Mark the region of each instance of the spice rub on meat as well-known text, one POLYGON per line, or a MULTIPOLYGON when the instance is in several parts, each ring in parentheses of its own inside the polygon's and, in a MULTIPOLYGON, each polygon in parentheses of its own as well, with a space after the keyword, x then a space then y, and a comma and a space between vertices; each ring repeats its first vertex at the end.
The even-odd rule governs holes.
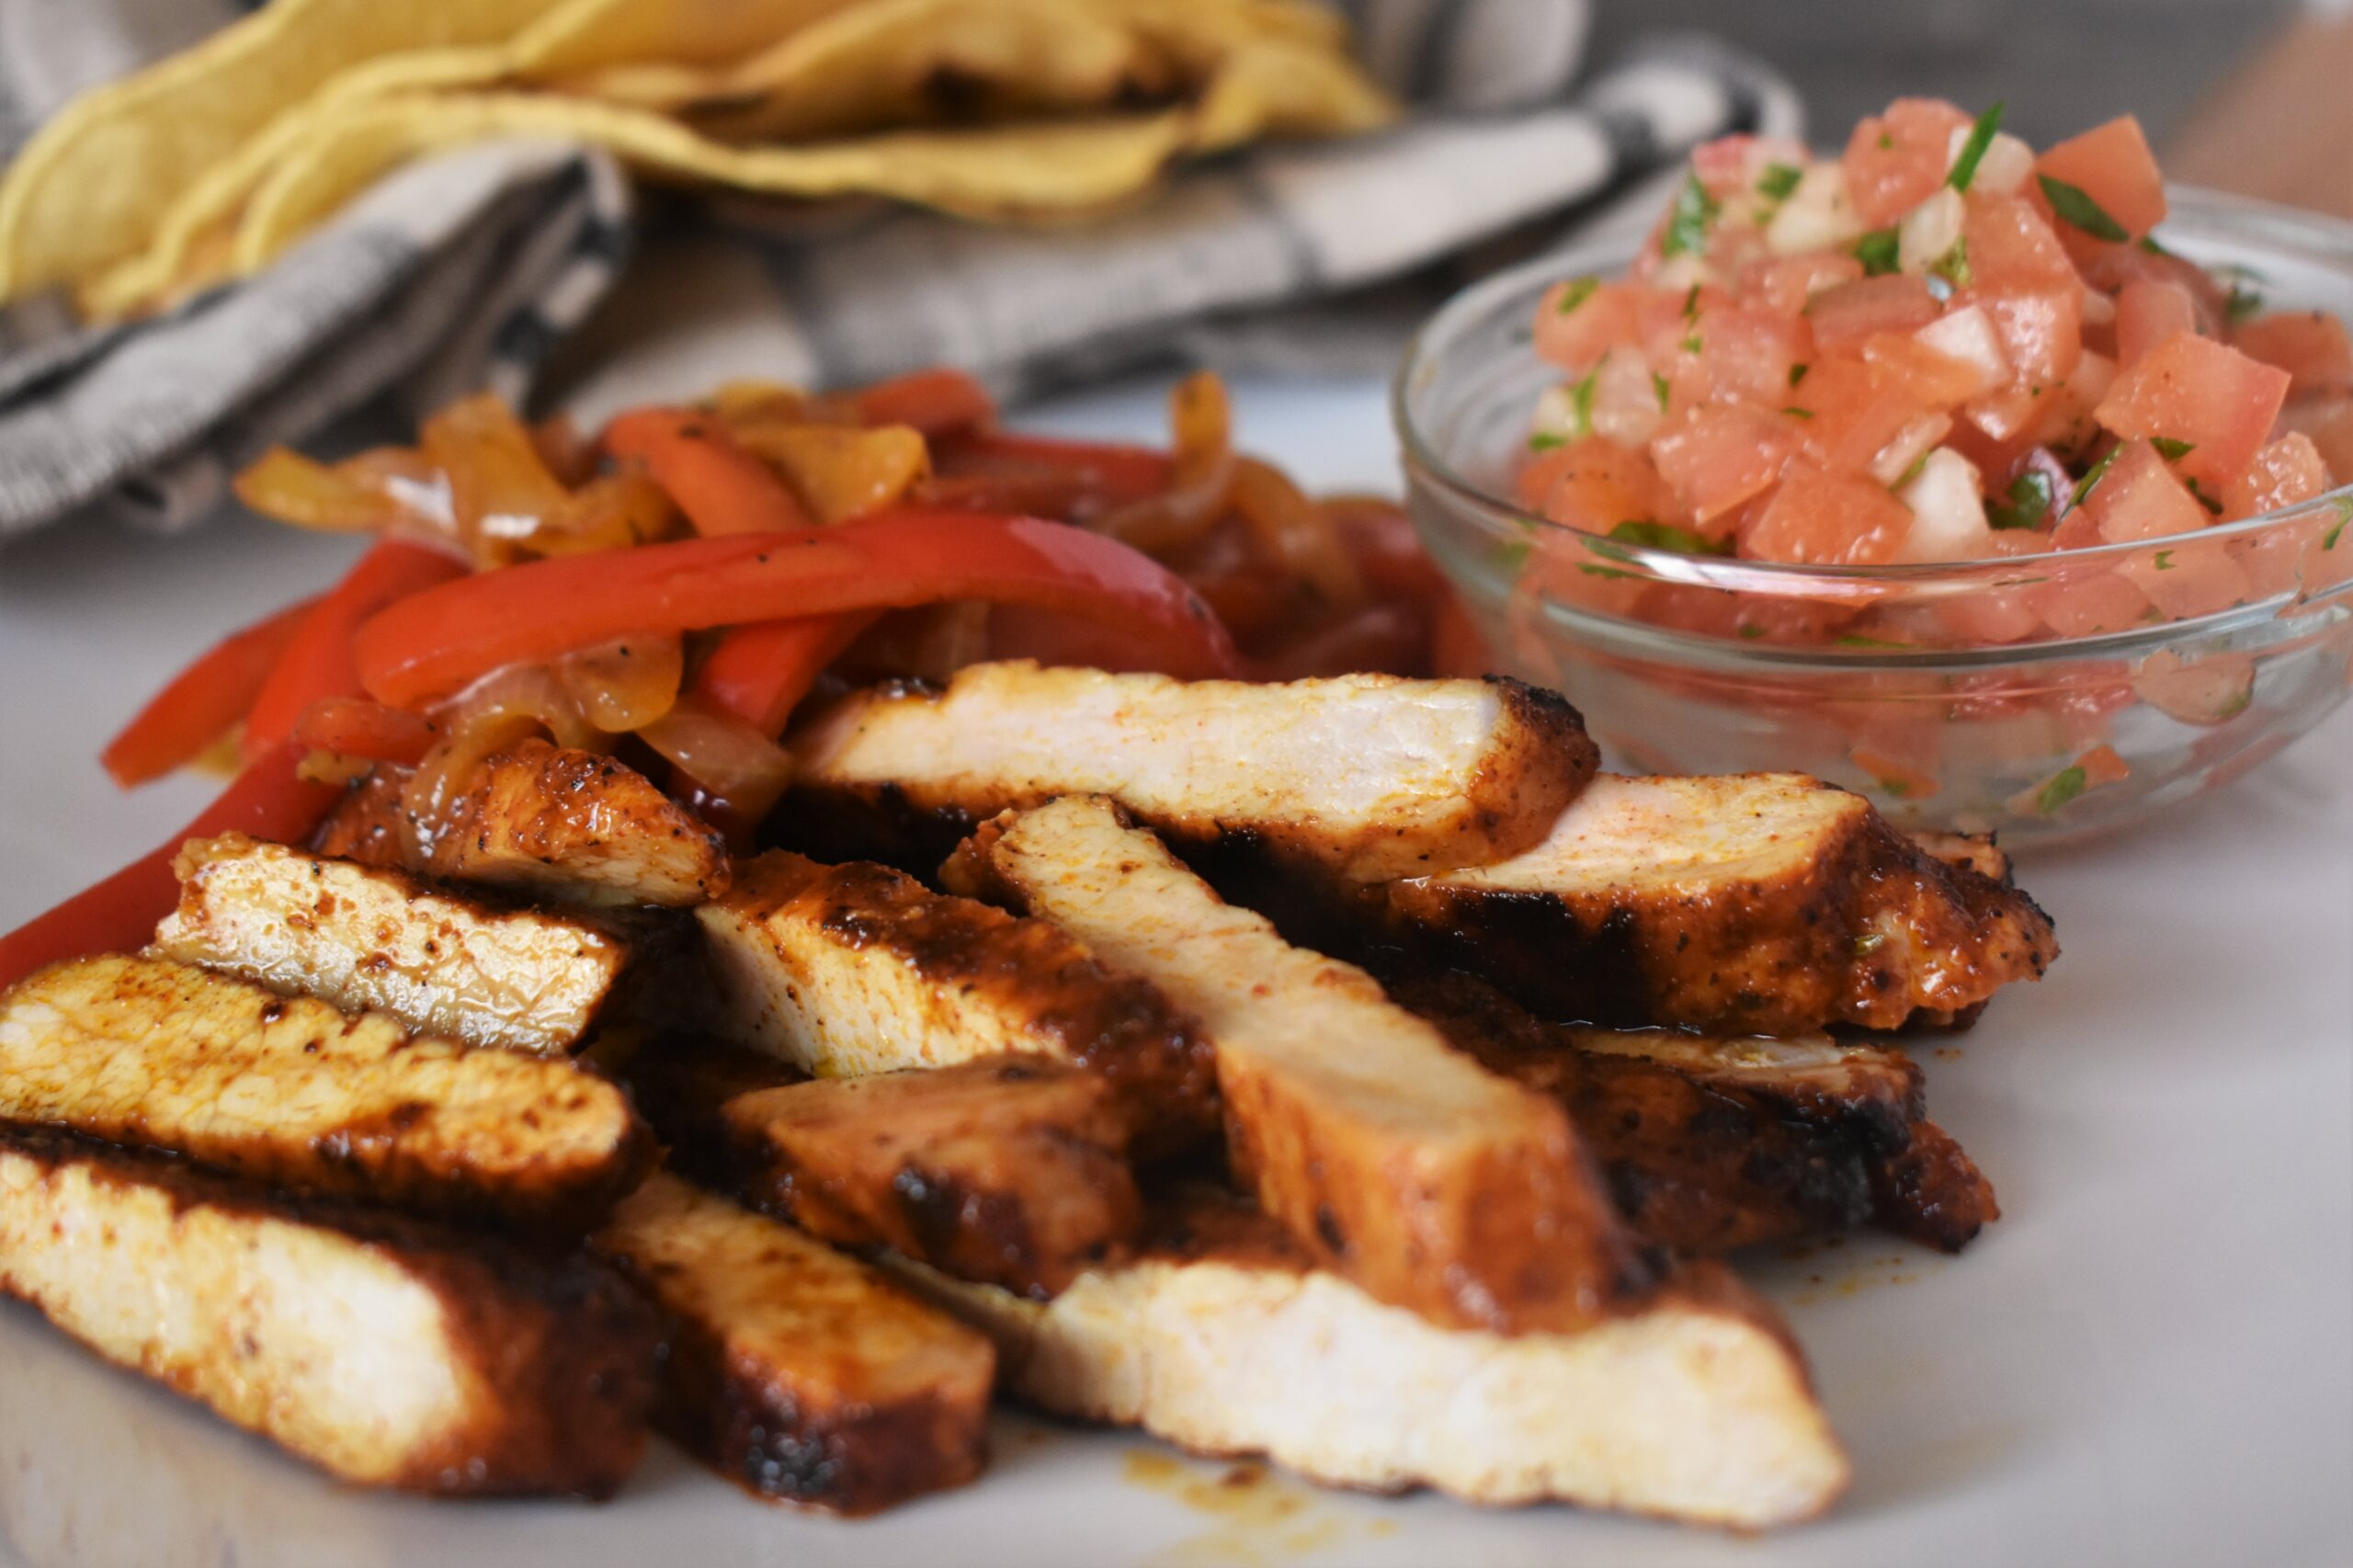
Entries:
POLYGON ((1574 710, 1555 694, 1506 680, 1414 680, 1371 674, 1260 685, 1041 666, 1021 661, 968 666, 939 692, 892 687, 852 694, 800 737, 798 799, 805 807, 863 808, 904 830, 936 822, 929 859, 985 817, 1066 794, 1105 794, 1179 846, 1241 836, 1277 857, 1365 881, 1395 878, 1495 860, 1534 846, 1594 773, 1598 755, 1574 710))
POLYGON ((1128 1130, 1109 1084, 1088 1069, 1028 1052, 979 1058, 952 1065, 841 1079, 801 1081, 761 1057, 659 1041, 642 1051, 631 1066, 631 1085, 680 1166, 753 1206, 827 1240, 849 1246, 888 1245, 952 1275, 1040 1298, 1059 1290, 1081 1271, 1120 1254, 1133 1240, 1142 1207, 1127 1158, 1128 1130))
POLYGON ((1363 971, 1285 943, 1262 915, 1224 903, 1151 835, 1130 824, 1109 801, 1072 797, 987 824, 942 873, 953 887, 985 894, 1065 926, 1108 963, 1149 979, 1199 1021, 1215 1051, 1232 1165, 1245 1187, 1317 1258, 1378 1298, 1447 1324, 1518 1334, 1583 1324, 1639 1300, 1653 1283, 1648 1256, 1620 1222, 1562 1108, 1457 1055, 1432 1026, 1392 1004, 1363 971))
POLYGON ((106 1359, 138 1371, 348 1483, 442 1494, 613 1494, 642 1453, 655 1355, 654 1324, 637 1296, 597 1263, 338 1204, 265 1197, 164 1156, 108 1148, 52 1131, 0 1130, 0 1291, 26 1301, 106 1359))
POLYGON ((1028 1052, 1082 1065, 1105 1078, 1142 1149, 1159 1153, 1214 1133, 1216 1071, 1196 1024, 1148 981, 1107 966, 1081 938, 1052 922, 1022 918, 968 898, 934 893, 908 876, 869 862, 827 866, 779 850, 744 862, 729 892, 696 912, 710 944, 718 1033, 823 1078, 944 1065, 1009 1052, 1028 1052))
POLYGON ((986 1337, 896 1288, 870 1267, 790 1228, 659 1173, 622 1203, 590 1244, 636 1281, 662 1312, 666 1334, 657 1418, 661 1428, 715 1471, 763 1496, 853 1516, 976 1479, 984 1462, 986 1416, 994 1376, 994 1351, 986 1337))
POLYGON ((322 854, 590 907, 692 905, 725 891, 729 866, 722 835, 641 774, 611 758, 534 738, 457 771, 439 804, 424 810, 412 799, 410 770, 380 766, 352 789, 322 827, 315 846, 322 854))
POLYGON ((1888 825, 1862 798, 1799 774, 1599 778, 1563 813, 1542 846, 1496 864, 1356 889, 1356 917, 1366 939, 1403 946, 1433 963, 1480 974, 1543 1017, 1614 1026, 1682 1026, 1731 1033, 1793 1034, 1836 1025, 1884 1029, 1965 1012, 2010 983, 2038 978, 2058 952, 2050 920, 2029 898, 1968 867, 1938 859, 1888 825))
POLYGON ((329 858, 233 834, 186 845, 177 859, 180 902, 159 927, 152 952, 234 974, 285 993, 313 995, 341 1009, 384 1011, 416 1031, 451 1036, 472 1045, 555 1056, 574 1049, 597 1017, 629 959, 628 946, 607 926, 542 909, 497 906, 421 882, 404 871, 329 858))
POLYGON ((60 1127, 114 1142, 173 1150, 210 1166, 267 1182, 433 1212, 578 1229, 595 1221, 644 1175, 654 1152, 648 1132, 616 1085, 571 1063, 414 1034, 384 1014, 346 1015, 313 998, 286 998, 244 980, 154 958, 106 956, 67 961, 34 974, 0 997, 0 1121, 60 1127))
POLYGON ((903 1277, 996 1338, 1006 1387, 1041 1408, 1075 1418, 1134 1425, 1191 1451, 1217 1455, 1262 1454, 1320 1483, 1388 1492, 1426 1485, 1479 1504, 1518 1505, 1552 1500, 1749 1529, 1790 1523, 1821 1514, 1847 1485, 1848 1462, 1815 1398, 1802 1357, 1775 1312, 1715 1263, 1692 1265, 1637 1311, 1573 1332, 1506 1335, 1441 1325, 1381 1302, 1337 1274, 1316 1267, 1279 1224, 1223 1197, 1192 1195, 1154 1210, 1140 1256, 1086 1276, 1044 1304, 894 1262, 903 1277))

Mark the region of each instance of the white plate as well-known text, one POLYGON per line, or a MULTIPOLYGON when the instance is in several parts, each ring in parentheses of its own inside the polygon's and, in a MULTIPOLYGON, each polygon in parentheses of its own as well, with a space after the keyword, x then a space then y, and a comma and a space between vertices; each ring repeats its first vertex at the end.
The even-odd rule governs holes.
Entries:
MULTIPOLYGON (((2066 952, 2049 982, 2003 996, 1978 1029, 1927 1059, 1932 1108, 1995 1180, 2007 1215, 1959 1260, 1927 1255, 1866 1233, 1807 1259, 1767 1258, 1751 1274, 1787 1308, 1856 1463, 1855 1491, 1824 1524, 1753 1541, 1555 1508, 1487 1514, 1430 1496, 1382 1501, 1271 1481, 1227 1512, 1199 1506, 1133 1462, 1146 1440, 1004 1417, 992 1471, 976 1486, 857 1525, 801 1517, 752 1501, 664 1449, 612 1505, 431 1505, 342 1490, 132 1377, 97 1366, 19 1307, 0 1308, 0 1531, 29 1564, 676 1564, 1550 1563, 2344 1564, 2353 1560, 2353 717, 2344 714, 2248 780, 2135 836, 2034 857, 2022 879, 2056 916, 2066 952)), ((162 838, 201 805, 207 787, 187 779, 119 798, 92 761, 107 733, 171 669, 214 636, 325 581, 350 546, 244 525, 169 542, 119 536, 41 540, 0 556, 1 924, 13 924, 162 838)), ((1394 488, 1392 449, 1376 386, 1242 384, 1237 403, 1245 438, 1317 485, 1394 488)), ((1149 437, 1159 430, 1158 388, 1129 388, 1053 409, 1040 422, 1073 433, 1149 437)))

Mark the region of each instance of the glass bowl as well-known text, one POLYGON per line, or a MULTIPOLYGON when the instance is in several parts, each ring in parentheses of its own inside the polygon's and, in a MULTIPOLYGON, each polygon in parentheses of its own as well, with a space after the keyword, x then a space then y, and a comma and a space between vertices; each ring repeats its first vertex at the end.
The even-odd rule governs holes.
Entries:
MULTIPOLYGON (((1495 276, 1455 296, 1414 338, 1392 388, 1410 507, 1422 538, 1505 668, 1569 697, 1616 767, 1652 772, 1802 771, 1853 788, 1906 827, 2002 831, 2010 842, 2052 839, 2119 826, 2241 775, 2311 728, 2346 698, 2353 661, 2353 484, 2292 508, 2165 540, 1978 562, 1869 567, 1813 567, 1685 554, 1555 525, 1508 500, 1537 395, 1562 375, 1534 355, 1528 327, 1544 288, 1564 276, 1621 272, 1633 256, 1631 243, 1567 251, 1495 276)), ((2175 189, 2163 243, 2200 263, 2256 280, 2268 307, 2319 307, 2353 318, 2353 224, 2195 190, 2175 189)))

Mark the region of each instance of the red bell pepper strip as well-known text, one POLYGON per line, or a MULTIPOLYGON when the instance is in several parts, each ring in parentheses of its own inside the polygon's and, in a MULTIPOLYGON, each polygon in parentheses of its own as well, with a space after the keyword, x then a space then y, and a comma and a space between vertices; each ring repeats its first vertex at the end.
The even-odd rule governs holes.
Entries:
POLYGON ((95 953, 136 951, 153 939, 156 926, 176 903, 178 889, 172 864, 185 841, 236 830, 272 842, 300 843, 308 837, 342 795, 338 786, 303 781, 297 770, 303 752, 293 744, 281 744, 249 765, 209 809, 166 843, 104 881, 0 938, 0 986, 9 985, 49 963, 95 953))
POLYGON ((707 536, 796 530, 812 527, 814 520, 779 474, 759 457, 740 446, 713 416, 682 409, 647 407, 616 415, 604 433, 604 445, 615 457, 639 459, 701 535, 707 536))
POLYGON ((347 757, 404 765, 419 763, 438 737, 437 727, 422 717, 362 698, 340 697, 323 699, 306 710, 295 725, 292 739, 305 751, 324 751, 347 757))
POLYGON ((851 612, 835 616, 791 619, 740 627, 726 633, 701 665, 692 690, 711 706, 738 717, 771 738, 780 735, 794 710, 818 677, 875 619, 879 612, 851 612))
POLYGON ((997 413, 994 399, 973 377, 961 370, 938 367, 884 381, 847 394, 863 424, 870 426, 902 425, 911 426, 928 437, 993 420, 997 413))
POLYGON ((371 547, 336 586, 317 602, 293 636, 248 711, 243 744, 244 757, 251 763, 286 741, 310 705, 324 699, 357 695, 361 689, 351 642, 355 629, 385 607, 415 593, 469 574, 466 563, 436 549, 396 540, 384 540, 371 547))
POLYGON ((1087 481, 1107 501, 1137 501, 1168 488, 1174 479, 1174 461, 1167 452, 1141 446, 1058 438, 991 430, 973 430, 945 437, 937 444, 936 467, 944 477, 1042 470, 1074 474, 1087 481))
POLYGON ((386 608, 360 629, 355 646, 365 687, 381 701, 414 710, 509 663, 541 659, 627 634, 674 633, 783 619, 972 599, 1028 604, 1118 626, 1164 671, 1182 676, 1233 676, 1239 666, 1230 639, 1209 608, 1181 579, 1130 546, 1074 528, 1030 517, 894 508, 828 528, 794 533, 679 540, 614 552, 540 560, 445 584, 386 608))
POLYGON ((165 775, 195 760, 247 714, 264 684, 317 600, 303 599, 222 639, 186 668, 144 705, 101 753, 101 763, 119 786, 128 789, 165 775))

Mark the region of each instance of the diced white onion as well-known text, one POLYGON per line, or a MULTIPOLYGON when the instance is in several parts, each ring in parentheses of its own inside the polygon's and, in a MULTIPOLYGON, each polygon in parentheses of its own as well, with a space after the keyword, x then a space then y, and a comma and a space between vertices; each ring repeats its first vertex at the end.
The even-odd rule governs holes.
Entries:
POLYGON ((1936 192, 1905 214, 1899 223, 1898 266, 1903 272, 1916 276, 1925 274, 1949 257, 1961 242, 1965 210, 1961 196, 1949 186, 1940 186, 1936 192))
POLYGON ((2116 299, 2103 291, 2087 286, 2084 290, 2082 318, 2085 325, 2102 326, 2113 324, 2117 317, 2116 299))
POLYGON ((1530 437, 1550 437, 1563 440, 1574 439, 1587 433, 1579 427, 1574 382, 1564 382, 1547 389, 1537 398, 1529 427, 1530 437))
POLYGON ((1998 330, 1990 313, 1983 304, 1972 304, 1947 313, 1915 333, 1915 338, 1924 345, 1977 369, 1980 375, 1979 393, 2007 383, 2014 370, 2004 349, 1998 330))
MULTIPOLYGON (((2009 196, 2023 187, 2031 173, 2035 155, 2027 142, 2005 132, 1996 132, 1983 153, 1970 183, 1970 190, 2009 196)), ((1949 142, 1947 170, 1950 170, 1972 134, 1972 126, 1955 127, 1949 142)))
POLYGON ((1638 354, 1608 354, 1597 369, 1591 414, 1592 432, 1634 448, 1646 444, 1663 421, 1656 385, 1647 364, 1638 354))
POLYGON ((1915 517, 1894 557, 1897 562, 1920 562, 1972 559, 1987 553, 1991 534, 1984 511, 1978 470, 1968 460, 1941 447, 1927 454, 1918 473, 1896 494, 1915 517))
POLYGON ((1952 420, 1945 414, 1933 412, 1918 415, 1904 426, 1875 456, 1866 471, 1881 484, 1893 486, 1908 473, 1924 455, 1938 446, 1951 428, 1952 420))
POLYGON ((1849 201, 1843 168, 1835 160, 1809 165, 1791 195, 1779 205, 1765 232, 1766 247, 1776 256, 1789 256, 1823 248, 1848 245, 1868 231, 1849 201))

